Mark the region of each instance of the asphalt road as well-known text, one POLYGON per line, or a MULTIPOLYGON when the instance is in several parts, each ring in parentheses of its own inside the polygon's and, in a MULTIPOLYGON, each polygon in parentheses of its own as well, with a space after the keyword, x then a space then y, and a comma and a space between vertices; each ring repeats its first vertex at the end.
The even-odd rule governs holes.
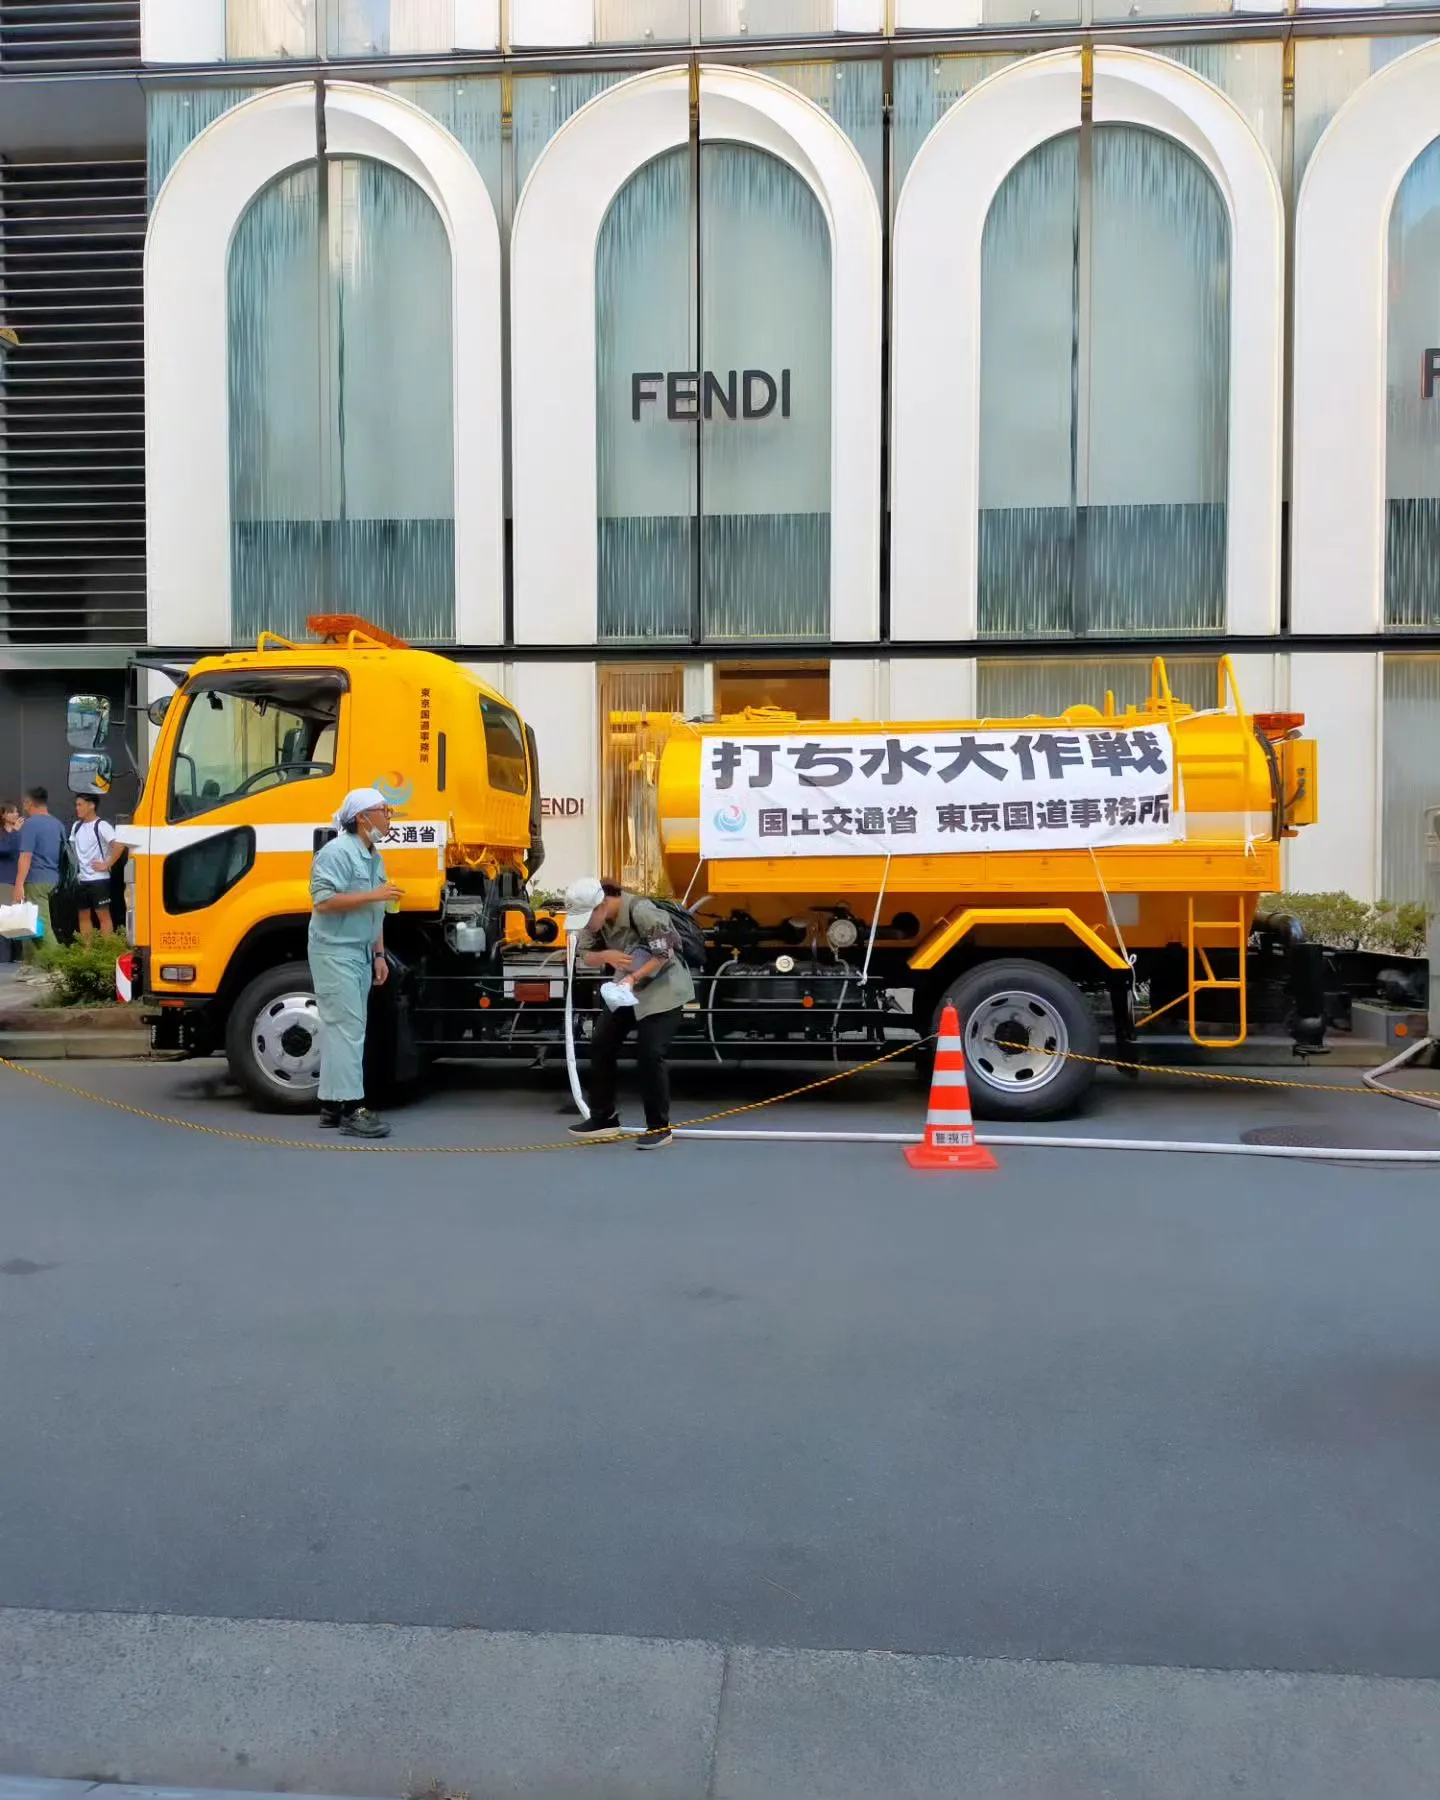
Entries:
MULTIPOLYGON (((1437 1170, 1010 1150, 993 1176, 915 1177, 892 1147, 684 1144, 649 1158, 620 1147, 516 1156, 323 1156, 199 1135, 75 1099, 0 1070, 5 1177, 0 1236, 0 1606, 249 1619, 335 1620, 1178 1667, 1440 1676, 1440 1332, 1437 1170)), ((1440 1119, 1375 1099, 1171 1087, 1138 1097, 1118 1083, 1099 1095, 1096 1129, 1230 1137, 1254 1123, 1363 1117, 1440 1146, 1440 1119)), ((558 1087, 469 1075, 399 1121, 406 1142, 550 1142, 564 1125, 558 1087)), ((229 1130, 256 1126, 207 1065, 50 1067, 98 1093, 229 1130)), ((787 1113, 795 1121, 914 1122, 922 1101, 905 1082, 878 1079, 787 1113)), ((725 1097, 709 1077, 689 1077, 683 1112, 725 1097)))

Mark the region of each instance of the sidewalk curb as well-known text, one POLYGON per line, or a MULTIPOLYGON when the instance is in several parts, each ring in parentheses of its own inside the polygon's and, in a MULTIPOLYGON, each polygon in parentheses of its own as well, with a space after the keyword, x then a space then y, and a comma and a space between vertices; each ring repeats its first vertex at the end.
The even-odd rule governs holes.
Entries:
POLYGON ((126 1027, 122 1029, 63 1031, 17 1031, 0 1029, 0 1056, 19 1062, 66 1060, 141 1060, 150 1056, 149 1030, 126 1027))
POLYGON ((868 1650, 798 1649, 677 1639, 163 1615, 67 1614, 0 1608, 0 1757, 8 1766, 50 1771, 55 1780, 0 1776, 0 1800, 167 1800, 251 1800, 227 1785, 239 1769, 272 1794, 468 1796, 481 1800, 955 1800, 1142 1792, 1189 1800, 1242 1791, 1276 1800, 1440 1800, 1440 1680, 1375 1675, 1031 1661, 868 1650))
MULTIPOLYGON (((85 1800, 86 1796, 99 1795, 105 1800, 275 1800, 273 1791, 262 1793, 248 1790, 132 1785, 115 1782, 0 1775, 0 1800, 85 1800)), ((348 1796, 307 1796, 305 1800, 356 1800, 348 1796)), ((369 1798, 373 1800, 398 1800, 395 1796, 369 1798)))

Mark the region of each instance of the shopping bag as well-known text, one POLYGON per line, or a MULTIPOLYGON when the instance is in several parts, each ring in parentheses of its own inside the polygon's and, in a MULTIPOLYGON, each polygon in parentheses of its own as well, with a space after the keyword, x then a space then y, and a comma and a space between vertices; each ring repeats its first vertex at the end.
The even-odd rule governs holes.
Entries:
POLYGON ((24 902, 0 906, 0 937, 15 939, 40 937, 41 933, 39 909, 35 903, 24 902))

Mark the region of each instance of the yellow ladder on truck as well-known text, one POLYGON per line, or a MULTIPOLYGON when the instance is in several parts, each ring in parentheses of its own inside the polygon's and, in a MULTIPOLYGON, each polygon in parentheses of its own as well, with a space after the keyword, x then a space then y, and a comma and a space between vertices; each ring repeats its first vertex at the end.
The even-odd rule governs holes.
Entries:
POLYGON ((1226 919, 1197 918, 1196 899, 1192 894, 1187 903, 1187 967, 1189 986, 1188 1021, 1190 1037, 1197 1046, 1220 1049, 1236 1047, 1245 1041, 1247 1033, 1247 1003, 1246 956, 1249 933, 1243 896, 1235 898, 1235 914, 1226 919), (1232 991, 1238 994, 1238 1035, 1227 1038, 1211 1038, 1201 1035, 1197 1021, 1197 995, 1207 991, 1232 991), (1238 968, 1234 978, 1216 976, 1209 952, 1220 949, 1235 950, 1238 968))

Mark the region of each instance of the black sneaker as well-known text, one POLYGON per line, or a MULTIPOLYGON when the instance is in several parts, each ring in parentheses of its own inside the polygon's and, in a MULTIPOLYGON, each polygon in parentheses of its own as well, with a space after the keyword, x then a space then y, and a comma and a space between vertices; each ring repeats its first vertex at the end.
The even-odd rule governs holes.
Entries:
POLYGON ((639 1150, 654 1150, 668 1146, 674 1141, 672 1129, 667 1127, 659 1130, 647 1130, 637 1138, 635 1147, 639 1150))
POLYGON ((323 1130, 337 1129, 340 1125, 342 1116, 340 1107, 322 1104, 319 1113, 319 1128, 323 1130))
POLYGON ((622 1127, 618 1115, 612 1115, 606 1120, 593 1115, 589 1118, 579 1122, 569 1128, 569 1135, 575 1138, 599 1142, 612 1140, 622 1136, 622 1127))
POLYGON ((387 1138, 391 1133, 391 1126, 370 1109, 363 1106, 342 1116, 339 1123, 339 1129, 342 1135, 372 1139, 387 1138))

